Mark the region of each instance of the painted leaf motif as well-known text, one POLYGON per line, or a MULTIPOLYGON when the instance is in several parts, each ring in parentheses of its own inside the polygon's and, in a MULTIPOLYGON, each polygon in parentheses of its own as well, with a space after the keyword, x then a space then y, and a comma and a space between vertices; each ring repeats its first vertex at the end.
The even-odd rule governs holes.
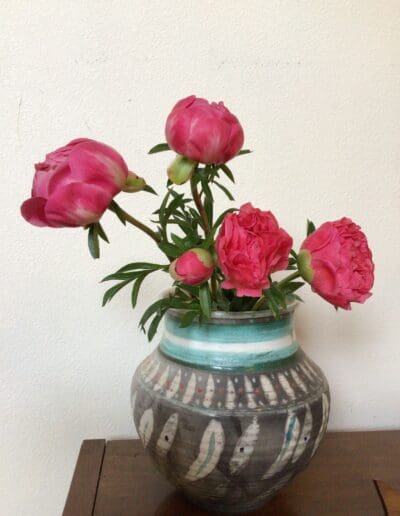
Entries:
POLYGON ((152 408, 148 408, 143 414, 140 420, 138 432, 141 439, 144 447, 147 447, 152 435, 154 424, 154 418, 152 408))
POLYGON ((205 477, 213 471, 218 462, 224 447, 225 439, 222 423, 212 418, 204 432, 200 444, 199 452, 198 456, 191 466, 185 478, 190 481, 194 481, 205 477))
POLYGON ((208 378, 206 386, 206 390, 203 402, 203 407, 204 405, 207 409, 211 406, 212 400, 214 395, 215 387, 214 381, 212 376, 211 373, 208 377, 208 378))
POLYGON ((270 379, 265 375, 260 375, 260 382, 265 396, 271 405, 275 405, 278 403, 277 396, 276 392, 270 379))
POLYGON ((186 404, 190 403, 193 398, 195 392, 196 384, 196 377, 194 373, 193 372, 188 383, 183 397, 182 402, 186 404))
POLYGON ((273 476, 281 471, 288 462, 292 455, 300 434, 300 425, 299 421, 294 412, 288 414, 286 421, 284 433, 284 439, 282 447, 280 453, 275 461, 263 476, 263 479, 267 479, 273 476))
POLYGON ((165 457, 170 449, 174 441, 178 426, 179 418, 178 413, 173 413, 168 419, 165 424, 161 432, 156 445, 156 449, 158 456, 165 457))
POLYGON ((260 432, 260 426, 255 416, 252 422, 246 429, 238 440, 231 458, 229 464, 230 471, 232 475, 238 474, 248 463, 251 457, 260 432))
POLYGON ((178 390, 181 379, 181 370, 179 369, 177 374, 175 376, 171 383, 170 387, 167 389, 166 396, 168 399, 173 398, 178 390))
POLYGON ((292 463, 298 460, 305 450, 309 441, 312 427, 312 416, 311 411, 309 405, 307 405, 306 410, 304 422, 303 426, 297 445, 293 454, 292 463))
POLYGON ((312 453, 312 457, 314 455, 325 433, 329 417, 329 401, 327 396, 323 392, 322 397, 322 418, 321 427, 319 431, 318 435, 316 439, 312 453))
POLYGON ((227 380, 226 396, 225 405, 227 409, 233 409, 235 406, 236 395, 234 387, 232 380, 229 377, 227 380))

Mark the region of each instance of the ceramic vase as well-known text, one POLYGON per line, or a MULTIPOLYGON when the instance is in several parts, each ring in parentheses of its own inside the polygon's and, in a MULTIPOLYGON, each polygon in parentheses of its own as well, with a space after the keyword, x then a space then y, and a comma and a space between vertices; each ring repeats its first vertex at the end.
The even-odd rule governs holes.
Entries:
POLYGON ((247 512, 263 504, 307 465, 316 451, 326 430, 329 415, 330 399, 328 383, 322 371, 301 349, 295 337, 293 326, 294 307, 289 307, 276 321, 270 312, 215 312, 206 323, 196 323, 184 328, 179 325, 183 312, 171 310, 166 314, 165 329, 159 345, 138 367, 132 381, 131 400, 135 425, 143 445, 148 451, 159 471, 194 503, 209 511, 232 512, 247 512))

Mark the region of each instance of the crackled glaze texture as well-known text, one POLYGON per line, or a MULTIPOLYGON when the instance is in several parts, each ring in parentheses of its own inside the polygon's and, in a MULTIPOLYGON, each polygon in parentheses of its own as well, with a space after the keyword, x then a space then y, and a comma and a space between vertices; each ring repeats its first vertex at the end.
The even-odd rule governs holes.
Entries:
POLYGON ((148 450, 159 470, 197 504, 209 510, 240 512, 252 509, 262 504, 306 466, 316 451, 327 427, 330 401, 328 384, 321 370, 301 350, 294 336, 292 324, 293 311, 289 310, 278 322, 265 313, 254 319, 254 314, 217 314, 209 324, 197 324, 187 328, 179 328, 179 313, 168 314, 165 331, 159 346, 139 367, 132 382, 132 406, 135 424, 143 444, 148 450))

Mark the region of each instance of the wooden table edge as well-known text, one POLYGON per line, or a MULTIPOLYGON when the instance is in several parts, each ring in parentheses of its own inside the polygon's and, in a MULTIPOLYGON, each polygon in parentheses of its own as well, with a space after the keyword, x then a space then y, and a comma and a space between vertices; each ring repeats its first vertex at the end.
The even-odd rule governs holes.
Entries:
POLYGON ((62 515, 63 516, 92 516, 94 509, 101 472, 106 446, 106 439, 83 440, 80 450, 62 515))

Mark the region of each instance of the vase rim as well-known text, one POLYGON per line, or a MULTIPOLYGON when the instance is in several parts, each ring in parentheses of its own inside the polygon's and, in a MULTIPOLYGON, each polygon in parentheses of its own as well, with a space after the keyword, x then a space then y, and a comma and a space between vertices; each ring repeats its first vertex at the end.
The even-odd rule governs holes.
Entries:
MULTIPOLYGON (((211 313, 211 317, 207 320, 205 324, 240 324, 244 322, 248 323, 255 322, 266 322, 277 321, 271 310, 249 311, 229 311, 213 310, 211 313)), ((293 313, 298 305, 298 301, 293 302, 288 304, 286 309, 280 310, 280 315, 285 317, 293 313)), ((173 317, 179 319, 188 311, 184 309, 169 308, 167 313, 173 317)), ((162 293, 162 297, 165 297, 170 294, 172 289, 168 289, 162 293)))

